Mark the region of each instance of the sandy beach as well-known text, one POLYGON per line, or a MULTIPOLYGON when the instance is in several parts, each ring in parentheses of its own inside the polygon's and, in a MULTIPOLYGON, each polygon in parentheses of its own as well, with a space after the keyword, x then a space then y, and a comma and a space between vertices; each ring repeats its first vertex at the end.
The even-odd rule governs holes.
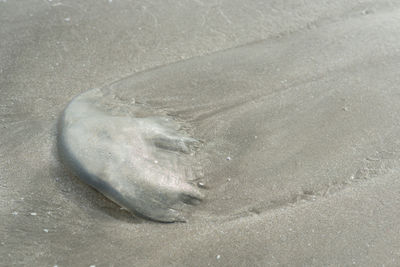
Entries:
POLYGON ((400 4, 393 1, 178 1, 22 1, 2 0, 0 4, 0 199, 0 266, 345 266, 398 266, 400 259, 400 184, 399 179, 400 161, 400 18, 400 4), (113 98, 128 103, 139 103, 156 114, 162 114, 182 122, 191 136, 203 143, 195 156, 205 195, 204 202, 192 208, 187 223, 159 223, 133 216, 72 175, 60 161, 56 148, 57 122, 63 110, 72 98, 92 88, 100 88, 113 94, 113 98))

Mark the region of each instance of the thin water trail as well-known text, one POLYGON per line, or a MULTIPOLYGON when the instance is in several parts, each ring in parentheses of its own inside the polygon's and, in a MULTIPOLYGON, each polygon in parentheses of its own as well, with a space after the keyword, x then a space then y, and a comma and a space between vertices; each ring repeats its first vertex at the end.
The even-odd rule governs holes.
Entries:
MULTIPOLYGON (((399 30, 391 23, 396 13, 390 14, 375 14, 381 23, 366 22, 363 16, 354 16, 345 28, 339 27, 343 22, 333 22, 314 31, 300 32, 279 39, 260 42, 165 66, 130 76, 76 98, 68 108, 66 114, 83 115, 74 133, 66 138, 79 154, 90 144, 92 151, 81 158, 85 165, 94 162, 90 172, 107 181, 107 185, 90 183, 122 206, 132 203, 130 209, 151 218, 163 221, 180 220, 180 215, 168 215, 171 210, 179 212, 206 196, 206 201, 194 209, 197 217, 219 219, 234 218, 239 214, 253 214, 318 196, 326 196, 349 184, 365 170, 365 160, 372 155, 386 151, 392 152, 400 149, 396 134, 399 130, 398 118, 400 114, 398 87, 399 78, 395 70, 399 67, 396 39, 390 37, 399 30), (94 111, 84 108, 79 103, 91 95, 90 106, 94 111), (82 139, 88 132, 97 138, 95 143, 88 143, 82 139), (109 158, 98 155, 109 152, 114 156, 109 158), (108 170, 98 171, 106 166, 104 162, 109 164, 108 170), (75 135, 81 143, 74 144, 75 135), (137 190, 135 183, 144 186, 137 190), (351 31, 357 31, 357 35, 350 35, 351 31), (386 34, 379 35, 383 28, 386 34)), ((376 171, 380 173, 396 168, 399 158, 396 153, 389 161, 381 159, 376 171)))

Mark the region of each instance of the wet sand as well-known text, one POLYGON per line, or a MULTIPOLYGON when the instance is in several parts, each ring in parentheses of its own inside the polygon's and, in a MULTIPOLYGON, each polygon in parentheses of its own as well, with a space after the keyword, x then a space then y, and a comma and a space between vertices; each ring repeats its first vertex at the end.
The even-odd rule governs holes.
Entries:
POLYGON ((291 1, 284 4, 279 1, 253 2, 186 1, 178 5, 164 2, 79 1, 44 1, 16 2, 8 0, 0 3, 0 108, 0 201, 0 257, 3 265, 66 266, 137 266, 182 265, 205 266, 325 265, 396 266, 400 260, 399 163, 400 152, 399 129, 400 97, 399 84, 400 36, 399 5, 390 1, 311 1, 306 4, 291 1), (57 121, 66 104, 76 95, 91 88, 106 88, 123 100, 144 103, 149 109, 184 122, 191 136, 205 143, 196 154, 204 176, 206 200, 192 209, 192 215, 187 223, 160 224, 132 216, 71 175, 60 163, 55 146, 57 121))

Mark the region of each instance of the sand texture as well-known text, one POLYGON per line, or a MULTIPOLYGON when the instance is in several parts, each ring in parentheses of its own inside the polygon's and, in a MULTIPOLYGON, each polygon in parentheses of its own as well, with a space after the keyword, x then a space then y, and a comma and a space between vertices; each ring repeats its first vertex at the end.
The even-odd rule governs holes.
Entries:
MULTIPOLYGON (((400 179, 400 2, 380 0, 360 1, 175 1, 20 1, 2 0, 0 7, 0 266, 55 266, 285 266, 398 266, 400 261, 400 179), (129 114, 139 118, 168 118, 182 126, 186 136, 201 143, 188 161, 177 161, 168 169, 199 181, 204 200, 192 208, 187 223, 159 223, 133 216, 75 177, 60 161, 56 144, 58 120, 72 98, 92 88, 99 88, 105 95, 103 106, 115 115, 129 114)), ((161 138, 158 144, 171 149, 161 138)), ((171 154, 163 157, 169 165, 171 154)))

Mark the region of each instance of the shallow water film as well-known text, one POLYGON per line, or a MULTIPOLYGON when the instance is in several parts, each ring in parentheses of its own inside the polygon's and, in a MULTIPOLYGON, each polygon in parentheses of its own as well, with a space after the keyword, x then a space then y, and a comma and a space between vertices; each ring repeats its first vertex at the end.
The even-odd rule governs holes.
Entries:
MULTIPOLYGON (((370 29, 358 30, 358 35, 353 37, 340 34, 335 27, 326 27, 325 31, 337 31, 330 42, 329 37, 311 33, 294 37, 275 41, 261 42, 139 73, 93 91, 99 94, 90 102, 113 116, 105 119, 94 112, 91 128, 112 127, 114 132, 108 134, 104 140, 110 140, 110 135, 127 138, 109 143, 126 148, 125 144, 132 143, 132 149, 124 152, 114 150, 113 155, 126 154, 110 169, 120 169, 122 174, 112 179, 118 180, 139 168, 142 172, 135 179, 149 179, 158 186, 171 177, 171 187, 176 187, 174 199, 179 199, 175 195, 192 195, 179 188, 181 181, 198 180, 207 187, 207 201, 195 208, 204 216, 222 220, 249 215, 304 200, 311 200, 337 191, 349 184, 390 171, 397 166, 399 154, 398 139, 399 96, 397 85, 397 59, 389 55, 375 59, 382 66, 379 70, 360 67, 360 60, 368 55, 372 48, 359 51, 350 49, 337 57, 337 50, 342 46, 362 47, 367 40, 374 51, 395 49, 396 45, 392 39, 383 37, 370 40, 370 29), (186 144, 201 139, 201 150, 189 152, 186 144), (137 162, 121 169, 127 157, 137 162), (175 131, 182 127, 186 129, 186 137, 175 131), (202 176, 195 177, 193 168, 198 169, 202 176), (147 174, 153 178, 138 177, 147 174), (158 122, 150 119, 159 116, 158 122), (290 51, 296 44, 296 52, 290 51), (154 147, 162 148, 155 152, 154 147)), ((80 106, 69 106, 68 110, 80 115, 92 111, 80 110, 80 106)), ((98 152, 86 156, 103 167, 97 157, 98 152)), ((82 138, 86 133, 82 130, 75 135, 82 138)), ((199 199, 200 192, 196 189, 193 197, 199 199)), ((167 204, 163 210, 174 211, 167 204)), ((164 196, 162 201, 170 202, 169 197, 164 196)), ((162 191, 161 187, 155 187, 154 192, 162 191)), ((99 171, 94 166, 92 172, 99 171)), ((388 27, 389 32, 396 29, 388 27)))

